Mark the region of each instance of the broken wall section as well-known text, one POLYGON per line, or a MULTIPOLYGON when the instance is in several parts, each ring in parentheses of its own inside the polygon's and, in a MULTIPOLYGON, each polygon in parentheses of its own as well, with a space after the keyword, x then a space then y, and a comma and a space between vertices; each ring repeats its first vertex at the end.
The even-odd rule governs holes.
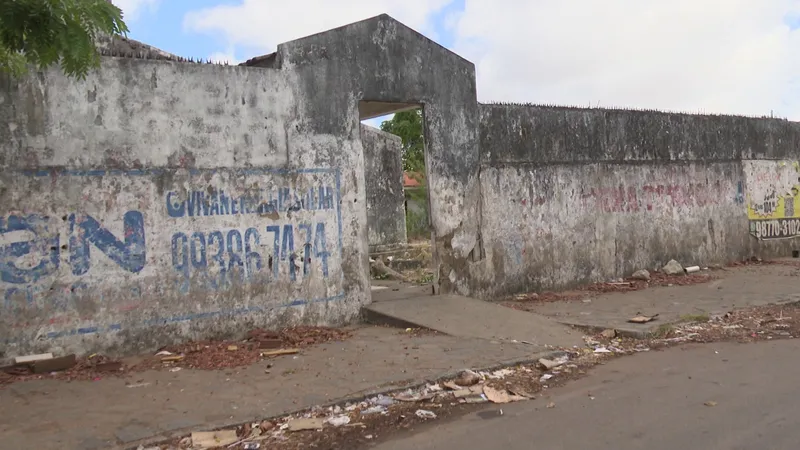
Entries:
POLYGON ((368 235, 370 252, 379 252, 401 247, 407 244, 405 200, 403 181, 402 138, 366 125, 361 125, 361 140, 364 152, 368 235))
POLYGON ((486 262, 473 271, 483 283, 482 295, 567 287, 582 283, 628 275, 641 267, 652 270, 674 258, 686 265, 705 265, 739 259, 756 254, 766 257, 788 255, 792 246, 765 243, 751 237, 746 194, 751 179, 744 175, 743 160, 783 160, 797 154, 800 142, 800 124, 779 120, 724 116, 707 116, 640 111, 566 108, 522 105, 481 105, 481 154, 482 230, 486 245, 486 262))
POLYGON ((0 98, 0 162, 0 288, 4 299, 0 321, 0 352, 7 356, 48 351, 86 353, 133 353, 189 339, 235 337, 252 327, 274 328, 294 324, 334 325, 349 322, 369 298, 367 270, 359 270, 367 255, 363 181, 363 159, 356 125, 348 138, 335 139, 309 131, 304 95, 291 71, 135 59, 103 58, 101 67, 82 81, 67 80, 56 68, 14 83, 4 79, 0 98))

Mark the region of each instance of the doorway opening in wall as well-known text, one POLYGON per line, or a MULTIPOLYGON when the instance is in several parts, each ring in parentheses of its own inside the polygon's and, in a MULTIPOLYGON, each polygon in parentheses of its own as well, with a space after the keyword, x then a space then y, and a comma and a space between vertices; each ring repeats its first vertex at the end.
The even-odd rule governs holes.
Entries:
POLYGON ((382 297, 391 292, 408 295, 410 289, 426 295, 434 293, 432 234, 425 155, 424 124, 424 109, 418 104, 361 101, 359 105, 362 146, 364 150, 365 186, 367 201, 367 219, 370 256, 370 270, 373 298, 382 297))

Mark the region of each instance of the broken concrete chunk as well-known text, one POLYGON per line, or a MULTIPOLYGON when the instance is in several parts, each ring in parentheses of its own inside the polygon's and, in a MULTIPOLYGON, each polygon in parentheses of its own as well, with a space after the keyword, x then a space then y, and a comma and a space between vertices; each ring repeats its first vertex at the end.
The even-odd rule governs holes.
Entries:
POLYGON ((667 275, 679 275, 684 273, 684 270, 680 263, 679 263, 673 259, 668 262, 661 270, 667 275))
POLYGON ((612 329, 606 329, 601 332, 602 337, 603 337, 607 339, 611 339, 615 338, 617 334, 616 330, 612 329))
POLYGON ((461 372, 458 377, 453 381, 460 386, 471 386, 476 384, 481 381, 481 376, 475 372, 467 369, 461 372))
POLYGON ((325 418, 300 418, 288 421, 288 430, 292 431, 315 430, 324 428, 325 418))
POLYGON ((63 357, 40 360, 33 363, 33 372, 38 374, 54 372, 66 370, 71 368, 77 364, 75 353, 63 357))
POLYGON ((236 430, 218 430, 220 431, 204 432, 194 432, 191 434, 192 444, 193 447, 203 449, 216 448, 233 444, 238 441, 236 430))
POLYGON ((555 368, 563 364, 563 362, 559 361, 551 360, 543 358, 540 358, 538 361, 539 365, 545 370, 550 370, 555 368))
POLYGON ((484 386, 483 391, 485 396, 490 402, 503 404, 504 403, 509 403, 511 400, 509 393, 505 390, 495 389, 489 386, 484 386))
POLYGON ((644 269, 640 269, 642 270, 638 270, 631 275, 631 278, 637 280, 646 281, 650 281, 651 277, 649 271, 648 271, 644 269))
POLYGON ((53 353, 45 353, 43 354, 36 354, 32 355, 20 356, 15 358, 15 364, 21 364, 30 363, 43 360, 53 359, 53 353))

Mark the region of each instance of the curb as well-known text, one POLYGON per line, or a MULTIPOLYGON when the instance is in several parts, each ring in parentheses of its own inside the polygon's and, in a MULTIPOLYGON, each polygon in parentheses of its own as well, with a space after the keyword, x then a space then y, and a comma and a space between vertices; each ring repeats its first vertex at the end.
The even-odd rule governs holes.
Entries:
MULTIPOLYGON (((350 395, 324 404, 307 406, 280 414, 246 421, 239 420, 208 423, 200 427, 194 427, 162 433, 149 438, 112 447, 119 450, 136 450, 141 446, 145 448, 162 444, 169 440, 184 436, 194 430, 213 431, 225 428, 232 428, 256 421, 271 420, 294 414, 303 412, 314 406, 325 408, 351 403, 361 402, 368 398, 381 394, 385 395, 410 389, 418 388, 429 384, 456 377, 465 368, 447 372, 434 376, 403 384, 380 387, 361 393, 350 395)), ((534 354, 528 357, 516 358, 502 361, 486 366, 468 368, 475 371, 493 371, 513 366, 534 363, 542 358, 550 359, 555 358, 567 353, 565 350, 551 350, 534 354)))

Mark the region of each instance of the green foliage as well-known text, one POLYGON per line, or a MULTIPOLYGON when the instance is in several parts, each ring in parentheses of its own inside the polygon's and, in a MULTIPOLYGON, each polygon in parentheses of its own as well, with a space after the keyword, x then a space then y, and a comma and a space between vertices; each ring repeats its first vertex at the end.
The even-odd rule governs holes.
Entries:
POLYGON ((126 34, 128 29, 122 18, 123 14, 120 9, 107 0, 0 0, 0 72, 6 72, 16 76, 25 75, 29 63, 41 70, 54 64, 60 64, 65 74, 80 79, 84 78, 90 69, 99 66, 100 57, 96 47, 96 38, 102 33, 111 35, 126 34))
POLYGON ((403 151, 403 165, 405 171, 425 174, 424 157, 424 147, 423 126, 422 109, 407 111, 396 113, 391 120, 382 122, 381 127, 382 131, 397 135, 402 139, 403 151))

